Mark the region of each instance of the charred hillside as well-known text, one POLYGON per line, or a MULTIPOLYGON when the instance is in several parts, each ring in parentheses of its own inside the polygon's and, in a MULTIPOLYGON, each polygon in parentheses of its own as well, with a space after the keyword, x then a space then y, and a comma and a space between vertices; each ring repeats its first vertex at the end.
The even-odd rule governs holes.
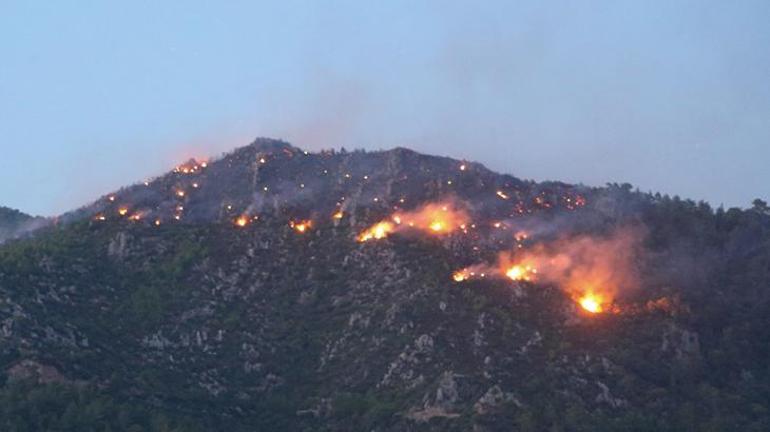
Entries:
POLYGON ((190 160, 164 175, 104 196, 91 205, 62 217, 63 221, 85 218, 112 219, 135 216, 136 222, 184 222, 189 223, 228 222, 241 215, 255 215, 271 213, 300 218, 326 217, 341 209, 356 221, 371 212, 389 213, 394 207, 406 208, 451 195, 462 200, 472 201, 479 211, 491 217, 505 218, 551 208, 557 209, 574 208, 581 205, 581 195, 588 192, 587 188, 557 183, 538 184, 491 172, 480 164, 420 154, 404 148, 377 152, 324 151, 319 153, 309 153, 283 142, 259 138, 250 145, 211 161, 190 160), (507 198, 501 201, 498 192, 507 198))
POLYGON ((594 188, 557 183, 535 183, 492 172, 476 163, 420 154, 409 150, 307 153, 284 142, 262 139, 216 159, 186 162, 163 176, 122 189, 64 216, 32 237, 0 245, 0 424, 3 430, 213 430, 422 431, 767 430, 770 424, 770 223, 767 206, 758 201, 752 209, 712 209, 706 204, 634 191, 628 184, 594 188))

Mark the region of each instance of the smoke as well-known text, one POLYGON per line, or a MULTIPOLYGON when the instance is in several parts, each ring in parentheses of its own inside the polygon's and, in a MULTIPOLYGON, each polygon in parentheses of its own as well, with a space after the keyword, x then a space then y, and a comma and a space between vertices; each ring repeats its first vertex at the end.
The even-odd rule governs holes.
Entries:
POLYGON ((363 242, 374 239, 381 239, 394 232, 415 231, 425 232, 433 234, 443 234, 450 233, 459 229, 465 229, 466 224, 470 222, 470 217, 464 206, 451 199, 442 202, 430 203, 425 204, 414 210, 399 212, 392 215, 390 219, 379 222, 366 230, 359 235, 358 240, 363 242))
POLYGON ((454 280, 459 282, 468 279, 493 276, 504 277, 518 281, 552 284, 562 290, 572 299, 581 304, 587 297, 597 304, 597 311, 612 305, 616 300, 626 298, 638 290, 641 285, 641 277, 639 267, 644 230, 638 227, 621 227, 602 235, 576 234, 564 234, 554 239, 536 243, 526 248, 499 252, 495 265, 485 264, 477 264, 455 272, 453 276, 454 280))
POLYGON ((596 237, 584 235, 559 239, 552 242, 538 244, 531 248, 511 254, 501 253, 500 264, 525 263, 537 269, 537 280, 557 285, 573 298, 577 299, 589 293, 600 297, 609 304, 617 297, 634 291, 640 286, 637 265, 641 236, 639 229, 629 228, 621 228, 604 237, 596 237))

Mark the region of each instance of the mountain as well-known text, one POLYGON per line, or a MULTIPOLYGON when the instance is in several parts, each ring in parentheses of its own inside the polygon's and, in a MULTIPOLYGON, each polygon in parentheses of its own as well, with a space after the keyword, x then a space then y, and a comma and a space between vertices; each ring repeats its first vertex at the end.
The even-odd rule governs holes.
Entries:
POLYGON ((476 163, 420 154, 410 150, 305 152, 282 141, 262 139, 211 161, 192 160, 159 177, 108 194, 28 236, 0 245, 0 424, 3 430, 119 430, 146 431, 191 430, 422 431, 769 430, 770 420, 770 220, 765 208, 714 210, 706 204, 636 191, 626 184, 597 188, 554 182, 537 183, 495 173, 476 163))
POLYGON ((17 237, 45 225, 47 221, 44 218, 31 216, 11 208, 0 206, 0 243, 6 240, 17 237))

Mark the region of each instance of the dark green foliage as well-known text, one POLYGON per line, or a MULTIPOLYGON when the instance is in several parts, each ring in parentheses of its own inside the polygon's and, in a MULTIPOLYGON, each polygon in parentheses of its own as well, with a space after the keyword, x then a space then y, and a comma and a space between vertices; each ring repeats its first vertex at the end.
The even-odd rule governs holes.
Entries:
POLYGON ((50 431, 93 432, 122 431, 151 432, 161 432, 204 431, 194 421, 170 412, 163 413, 140 404, 128 402, 118 402, 110 396, 93 389, 59 385, 55 384, 37 385, 27 382, 17 382, 0 388, 0 429, 10 432, 50 431))
MULTIPOLYGON (((770 431, 770 218, 762 201, 749 210, 712 208, 704 203, 639 193, 627 184, 582 191, 590 204, 571 213, 543 210, 540 221, 599 237, 619 226, 640 226, 645 232, 644 253, 637 263, 645 276, 639 290, 622 295, 623 313, 585 318, 576 313, 572 300, 556 287, 491 279, 455 285, 450 278, 451 270, 495 258, 497 244, 478 251, 466 237, 442 239, 400 234, 378 242, 359 244, 352 239, 359 228, 345 219, 334 224, 327 218, 336 202, 313 213, 299 204, 265 215, 245 228, 234 228, 227 219, 207 220, 211 203, 238 186, 243 203, 252 198, 255 181, 288 172, 293 181, 274 184, 288 189, 329 167, 341 156, 330 152, 317 158, 296 154, 263 167, 252 177, 221 168, 227 182, 205 185, 216 192, 185 207, 196 223, 133 224, 115 218, 99 223, 82 220, 47 228, 34 237, 4 243, 0 252, 0 430, 19 431, 345 431, 349 430, 504 431, 770 431), (296 214, 313 214, 318 222, 304 235, 295 234, 285 222, 296 214), (647 307, 662 297, 670 301, 670 310, 647 307), (483 410, 476 403, 489 394, 495 405, 483 410)), ((463 199, 491 196, 476 203, 479 215, 507 217, 510 205, 495 197, 494 188, 510 182, 524 202, 538 196, 556 202, 567 185, 526 183, 474 167, 453 183, 463 199)), ((427 177, 438 171, 428 158, 400 149, 389 155, 389 166, 408 166, 392 185, 396 197, 415 189, 409 200, 432 199, 439 193, 416 182, 414 172, 427 177)), ((307 200, 351 195, 341 179, 322 184, 307 200)), ((386 216, 391 209, 359 206, 357 216, 360 224, 386 216)), ((368 154, 342 152, 352 172, 368 154)), ((359 179, 376 164, 367 162, 354 175, 359 179)), ((439 159, 455 175, 457 161, 439 159)), ((243 156, 243 166, 251 167, 256 153, 243 156)))

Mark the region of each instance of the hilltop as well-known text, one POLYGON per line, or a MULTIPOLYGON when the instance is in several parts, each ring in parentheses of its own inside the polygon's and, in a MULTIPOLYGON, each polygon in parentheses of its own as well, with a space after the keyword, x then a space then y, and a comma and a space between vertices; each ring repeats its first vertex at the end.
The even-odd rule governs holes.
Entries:
POLYGON ((703 203, 636 191, 628 184, 597 188, 556 182, 537 183, 490 171, 476 162, 420 154, 411 150, 307 152, 282 141, 262 139, 213 160, 190 160, 162 176, 120 189, 60 218, 31 237, 10 241, 0 247, 0 360, 2 375, 0 424, 4 430, 318 430, 426 431, 765 430, 770 426, 770 325, 770 219, 765 208, 716 210, 703 203), (595 303, 584 303, 581 289, 593 291, 595 303))

